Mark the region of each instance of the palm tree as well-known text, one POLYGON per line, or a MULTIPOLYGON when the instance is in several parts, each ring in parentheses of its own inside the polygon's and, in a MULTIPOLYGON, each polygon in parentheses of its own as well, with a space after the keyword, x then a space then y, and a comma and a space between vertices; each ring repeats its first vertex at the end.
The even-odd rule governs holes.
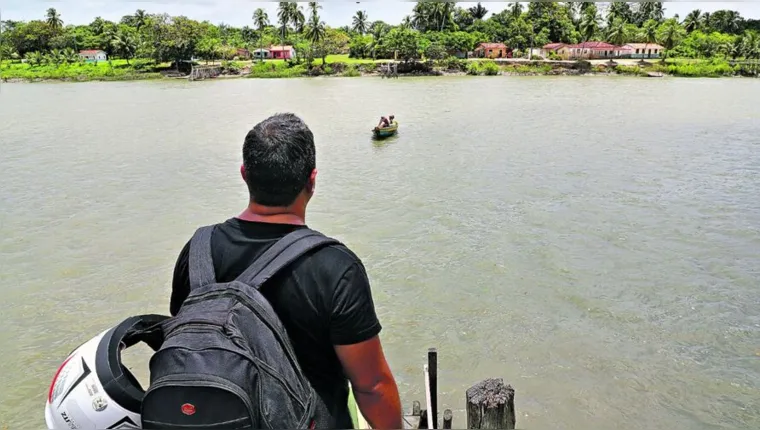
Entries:
POLYGON ((407 29, 411 29, 413 24, 413 21, 411 16, 407 15, 402 19, 400 26, 403 28, 407 29))
POLYGON ((630 22, 632 16, 632 12, 629 3, 625 2, 612 2, 609 7, 607 18, 608 23, 613 23, 616 18, 620 18, 623 20, 624 24, 630 22))
POLYGON ((61 29, 63 26, 63 22, 60 15, 55 8, 49 8, 46 13, 46 22, 52 29, 57 30, 61 29))
POLYGON ((686 17, 683 23, 685 29, 689 34, 700 27, 701 9, 696 9, 689 13, 686 17))
POLYGON ((292 21, 293 15, 292 13, 293 9, 290 2, 279 2, 278 11, 278 21, 280 25, 281 41, 281 45, 285 45, 285 38, 287 34, 288 30, 288 24, 292 21))
POLYGON ((354 17, 353 16, 353 21, 352 30, 357 32, 363 35, 367 32, 367 21, 368 19, 366 11, 357 11, 354 17))
MULTIPOLYGON (((314 47, 324 40, 326 33, 325 23, 322 21, 317 13, 315 8, 312 8, 312 12, 310 17, 309 24, 305 29, 305 37, 310 41, 312 46, 310 57, 311 59, 314 51, 314 47)), ((324 66, 326 62, 326 54, 325 50, 322 50, 322 65, 324 66)), ((317 2, 309 2, 313 4, 317 2)))
POLYGON ((710 12, 706 12, 702 14, 699 27, 704 31, 708 31, 711 27, 712 22, 711 16, 712 16, 710 12))
POLYGON ((66 63, 76 63, 81 60, 81 59, 75 50, 71 48, 67 48, 63 50, 62 55, 66 63))
POLYGON ((135 26, 138 31, 144 26, 147 24, 147 19, 148 17, 145 11, 146 10, 138 9, 135 13, 134 17, 135 19, 134 20, 135 26))
POLYGON ((316 15, 317 20, 318 19, 319 19, 318 13, 319 9, 322 9, 322 6, 317 2, 308 2, 308 6, 311 14, 310 16, 312 21, 312 23, 316 15))
POLYGON ((479 1, 476 6, 468 9, 473 18, 477 20, 481 20, 487 15, 488 11, 484 6, 483 7, 479 1))
MULTIPOLYGON (((685 35, 686 31, 678 22, 676 19, 670 19, 663 24, 659 30, 658 39, 665 49, 665 53, 667 53, 677 45, 685 35)), ((663 55, 661 63, 665 63, 666 55, 663 55)))
POLYGON ((436 3, 435 12, 435 16, 440 19, 440 30, 438 31, 443 31, 444 26, 448 23, 452 21, 452 13, 455 6, 455 2, 440 2, 436 3))
POLYGON ((626 41, 625 22, 622 17, 615 17, 612 23, 607 30, 607 38, 608 42, 617 46, 623 45, 626 41))
POLYGON ((518 2, 513 2, 509 7, 510 12, 514 18, 515 18, 519 17, 522 13, 523 12, 523 8, 522 4, 518 2))
POLYGON ((296 33, 301 33, 304 31, 305 23, 305 17, 303 12, 303 8, 295 3, 292 3, 292 22, 294 26, 296 33))
POLYGON ((663 21, 664 17, 664 12, 665 10, 662 4, 662 2, 654 2, 650 15, 651 19, 653 19, 658 22, 658 23, 663 21))
POLYGON ((118 31, 111 40, 111 45, 116 53, 123 58, 127 60, 127 64, 130 65, 129 60, 134 57, 137 48, 137 44, 134 38, 130 34, 120 31, 118 31))
MULTIPOLYGON (((643 53, 646 53, 648 44, 653 44, 657 42, 657 23, 654 19, 650 19, 644 23, 644 25, 642 28, 642 33, 645 44, 643 53)), ((643 56, 639 63, 645 63, 643 56)), ((647 54, 647 58, 650 56, 647 54)))
POLYGON ((262 57, 263 49, 263 31, 269 24, 269 20, 268 15, 264 9, 259 8, 254 11, 253 18, 253 22, 259 33, 258 37, 259 39, 260 50, 259 52, 260 56, 260 60, 263 61, 263 55, 262 57))
POLYGON ((599 28, 598 18, 595 8, 588 8, 584 14, 582 20, 580 24, 580 31, 584 42, 586 42, 593 38, 599 28))

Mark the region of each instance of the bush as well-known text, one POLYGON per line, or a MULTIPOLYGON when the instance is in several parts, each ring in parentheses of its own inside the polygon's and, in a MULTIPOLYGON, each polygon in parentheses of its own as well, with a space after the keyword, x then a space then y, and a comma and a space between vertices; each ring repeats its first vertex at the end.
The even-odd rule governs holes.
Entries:
POLYGON ((637 66, 621 65, 617 65, 614 69, 616 73, 620 74, 629 75, 642 76, 646 76, 647 72, 643 69, 637 66))
POLYGON ((436 67, 440 67, 446 70, 457 71, 462 71, 464 72, 468 70, 468 61, 463 59, 458 58, 453 56, 449 56, 451 57, 436 62, 436 67))
POLYGON ((371 73, 376 71, 377 69, 377 63, 372 62, 374 63, 370 63, 362 64, 361 66, 365 71, 366 72, 371 73))
POLYGON ((499 66, 492 60, 483 60, 481 61, 474 61, 470 62, 467 69, 467 73, 471 75, 481 75, 481 74, 489 76, 498 75, 500 70, 499 66))
POLYGON ((478 62, 473 61, 468 64, 467 69, 467 74, 472 75, 478 75, 482 72, 481 71, 480 63, 478 62))
POLYGON ((239 74, 242 69, 242 65, 240 63, 233 61, 228 61, 224 60, 221 64, 222 72, 224 74, 239 74))
POLYGON ((492 61, 488 61, 483 64, 483 69, 482 69, 485 75, 490 76, 498 75, 500 70, 498 65, 494 62, 492 61))
POLYGON ((305 65, 286 62, 268 61, 253 64, 250 75, 247 75, 252 78, 282 78, 301 77, 307 74, 307 70, 305 65))
POLYGON ((347 67, 342 76, 347 77, 358 77, 362 75, 355 65, 352 64, 347 67))

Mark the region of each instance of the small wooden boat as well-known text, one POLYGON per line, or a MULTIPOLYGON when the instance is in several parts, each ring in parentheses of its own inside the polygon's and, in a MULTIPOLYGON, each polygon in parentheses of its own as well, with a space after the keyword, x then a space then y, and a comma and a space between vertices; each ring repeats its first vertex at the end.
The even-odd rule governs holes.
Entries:
POLYGON ((397 121, 393 121, 393 122, 390 126, 381 128, 377 127, 373 129, 374 136, 378 138, 384 138, 392 136, 396 134, 398 130, 399 125, 397 121))

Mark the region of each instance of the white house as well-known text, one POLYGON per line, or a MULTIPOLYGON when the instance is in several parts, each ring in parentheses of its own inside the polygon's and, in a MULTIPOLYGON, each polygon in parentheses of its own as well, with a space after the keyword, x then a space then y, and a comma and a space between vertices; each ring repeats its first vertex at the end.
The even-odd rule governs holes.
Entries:
POLYGON ((630 58, 659 58, 664 50, 665 48, 659 44, 653 43, 629 43, 623 46, 630 51, 630 58))
POLYGON ((79 53, 80 58, 84 59, 86 61, 107 61, 107 55, 105 51, 99 50, 81 50, 79 53))
POLYGON ((252 58, 257 59, 267 59, 271 58, 271 54, 269 50, 265 49, 257 49, 252 52, 252 58))

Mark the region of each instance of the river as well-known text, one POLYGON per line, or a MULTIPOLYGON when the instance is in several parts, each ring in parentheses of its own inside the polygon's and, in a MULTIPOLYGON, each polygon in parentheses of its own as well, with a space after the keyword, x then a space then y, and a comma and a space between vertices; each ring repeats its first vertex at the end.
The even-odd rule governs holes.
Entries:
MULTIPOLYGON (((452 77, 387 80, 368 78, 46 84, 3 84, 0 88, 0 290, 3 296, 0 342, 0 428, 42 428, 45 396, 54 371, 71 349, 131 314, 168 313, 171 273, 177 254, 197 226, 237 215, 248 196, 238 172, 243 135, 256 123, 274 112, 291 111, 303 117, 316 135, 318 174, 317 193, 308 212, 308 224, 349 244, 366 263, 382 325, 382 338, 406 408, 414 400, 425 401, 422 371, 428 347, 438 347, 441 407, 454 409, 454 427, 464 427, 464 390, 482 379, 499 376, 516 388, 517 427, 564 429, 760 428, 760 81, 747 79, 647 79, 616 77, 452 77), (369 132, 382 114, 395 114, 400 123, 400 135, 383 143, 373 142, 369 132)), ((130 356, 130 366, 145 381, 147 353, 130 356)))

